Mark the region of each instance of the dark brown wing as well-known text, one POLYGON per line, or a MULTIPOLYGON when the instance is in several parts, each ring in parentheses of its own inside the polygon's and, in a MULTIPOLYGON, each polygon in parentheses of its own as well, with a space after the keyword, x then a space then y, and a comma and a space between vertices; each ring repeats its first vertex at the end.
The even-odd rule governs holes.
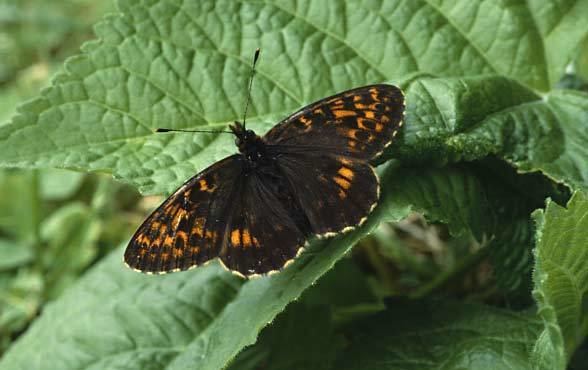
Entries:
POLYGON ((390 144, 402 124, 404 112, 404 98, 401 90, 394 86, 381 84, 362 87, 354 89, 323 99, 308 106, 295 113, 270 130, 262 139, 270 145, 276 145, 281 148, 299 151, 325 151, 364 160, 371 160, 382 152, 386 146, 390 144))
POLYGON ((290 260, 294 258, 303 245, 310 231, 307 221, 286 185, 283 177, 277 172, 274 165, 261 166, 254 171, 249 170, 242 156, 234 155, 215 164, 189 180, 148 217, 132 238, 125 252, 125 262, 132 268, 147 273, 162 273, 183 270, 206 263, 217 256, 226 268, 245 276, 261 274, 280 269, 290 260))
POLYGON ((200 265, 219 255, 226 238, 226 227, 231 204, 237 195, 242 177, 243 163, 240 155, 233 155, 214 164, 189 180, 176 191, 145 220, 131 239, 125 252, 124 259, 128 266, 139 271, 151 273, 160 273, 183 270, 200 265))
POLYGON ((247 175, 242 184, 242 190, 239 194, 239 198, 234 202, 227 231, 228 239, 225 247, 220 253, 220 258, 227 267, 244 275, 262 274, 278 270, 285 266, 288 261, 293 259, 301 249, 310 233, 308 222, 297 201, 287 186, 284 177, 277 172, 274 165, 261 166, 247 175))
POLYGON ((291 152, 281 151, 281 155, 277 156, 277 162, 281 171, 287 179, 294 195, 308 220, 313 234, 320 236, 328 236, 333 233, 345 231, 361 224, 376 205, 379 197, 379 180, 373 169, 367 162, 352 157, 348 157, 327 152, 291 152))
POLYGON ((321 100, 302 109, 271 129, 262 139, 267 143, 270 155, 276 159, 280 171, 288 181, 291 190, 308 220, 313 233, 322 236, 347 230, 362 223, 375 206, 379 196, 379 184, 377 176, 368 161, 378 156, 392 140, 401 126, 404 112, 404 99, 401 90, 391 85, 371 85, 350 90, 321 100))

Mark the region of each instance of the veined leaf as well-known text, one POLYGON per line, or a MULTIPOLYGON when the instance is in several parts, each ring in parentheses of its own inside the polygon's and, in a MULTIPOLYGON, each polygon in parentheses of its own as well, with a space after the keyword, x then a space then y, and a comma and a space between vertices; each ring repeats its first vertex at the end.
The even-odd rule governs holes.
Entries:
POLYGON ((351 341, 346 351, 342 351, 334 368, 349 370, 401 369, 405 370, 452 369, 509 369, 516 370, 531 369, 528 359, 528 354, 541 327, 541 322, 535 315, 498 309, 481 305, 439 301, 406 301, 398 300, 389 302, 389 310, 353 324, 346 330, 351 341))
MULTIPOLYGON (((105 19, 96 28, 99 40, 85 45, 83 54, 68 61, 66 69, 40 97, 22 107, 10 124, 0 128, 0 165, 7 166, 71 168, 108 171, 150 193, 169 192, 198 170, 235 151, 229 135, 152 134, 155 128, 222 127, 241 117, 246 95, 245 87, 253 50, 260 46, 263 54, 254 88, 250 120, 261 132, 306 103, 344 89, 368 83, 405 80, 416 74, 431 74, 439 76, 471 76, 493 73, 509 76, 535 88, 545 89, 561 74, 573 49, 588 30, 588 26, 578 27, 578 31, 563 38, 560 31, 578 23, 577 14, 588 7, 588 1, 563 1, 572 13, 547 11, 561 6, 561 1, 504 2, 482 1, 461 1, 457 4, 432 0, 366 2, 354 0, 344 2, 280 1, 152 1, 126 0, 119 3, 122 14, 105 19)), ((409 126, 414 125, 420 111, 434 111, 435 106, 415 109, 418 99, 409 92, 409 126)), ((506 91, 515 104, 523 99, 506 91)), ((477 117, 484 118, 483 111, 477 111, 477 117)), ((422 153, 423 158, 437 154, 422 153)), ((498 98, 506 92, 500 89, 498 98)))
POLYGON ((434 162, 440 164, 481 159, 489 155, 494 155, 506 160, 523 172, 541 171, 555 180, 576 188, 586 188, 588 183, 588 154, 583 143, 588 140, 586 125, 588 121, 588 94, 568 91, 553 91, 543 98, 516 82, 500 77, 482 77, 462 79, 421 79, 411 84, 407 92, 407 121, 402 142, 392 147, 391 153, 407 162, 423 164, 434 162))
POLYGON ((545 211, 537 211, 534 215, 537 226, 536 268, 534 274, 534 295, 539 307, 539 313, 543 320, 545 327, 533 351, 533 360, 538 369, 565 369, 567 360, 588 333, 588 314, 586 305, 588 288, 588 200, 583 192, 576 192, 565 209, 549 200, 545 211))

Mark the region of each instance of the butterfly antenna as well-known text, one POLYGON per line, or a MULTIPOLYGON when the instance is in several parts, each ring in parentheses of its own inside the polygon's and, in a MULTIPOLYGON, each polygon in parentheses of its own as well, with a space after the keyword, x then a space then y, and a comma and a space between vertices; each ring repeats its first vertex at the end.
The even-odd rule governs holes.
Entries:
POLYGON ((253 79, 255 74, 255 70, 256 64, 260 54, 260 50, 258 47, 255 51, 254 57, 253 59, 251 75, 249 80, 247 98, 244 111, 243 118, 243 128, 245 131, 245 124, 247 112, 251 97, 251 92, 253 79))
POLYGON ((232 132, 231 131, 213 130, 193 130, 177 129, 161 128, 157 128, 155 132, 159 133, 170 132, 187 132, 194 133, 192 132, 201 133, 225 133, 232 134, 232 132))

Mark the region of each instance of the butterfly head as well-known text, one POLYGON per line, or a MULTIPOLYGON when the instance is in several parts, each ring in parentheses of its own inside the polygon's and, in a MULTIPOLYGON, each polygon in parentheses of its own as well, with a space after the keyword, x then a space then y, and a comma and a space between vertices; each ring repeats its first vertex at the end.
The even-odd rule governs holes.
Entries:
POLYGON ((265 154, 265 145, 261 138, 252 130, 246 129, 241 122, 235 121, 234 124, 229 126, 231 130, 236 137, 235 142, 240 152, 250 161, 256 161, 262 158, 265 154))

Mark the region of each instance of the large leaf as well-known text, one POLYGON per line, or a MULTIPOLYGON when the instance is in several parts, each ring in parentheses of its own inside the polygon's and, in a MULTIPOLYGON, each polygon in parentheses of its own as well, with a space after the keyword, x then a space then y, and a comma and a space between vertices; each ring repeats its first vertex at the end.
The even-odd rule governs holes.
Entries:
POLYGON ((572 197, 566 209, 550 201, 545 211, 538 211, 534 214, 537 225, 536 267, 534 275, 535 288, 534 295, 538 302, 539 312, 544 322, 545 328, 534 349, 533 359, 539 368, 546 369, 564 369, 567 360, 588 333, 588 312, 586 304, 588 300, 588 200, 585 194, 578 192, 572 197))
POLYGON ((554 91, 543 98, 514 81, 499 77, 484 77, 463 79, 421 79, 411 84, 407 92, 407 124, 405 128, 403 141, 394 147, 396 155, 406 161, 417 163, 440 163, 477 160, 489 155, 496 155, 510 162, 521 171, 541 171, 556 180, 574 187, 586 188, 588 183, 588 153, 583 145, 588 139, 588 94, 568 91, 554 91))
POLYGON ((444 369, 448 370, 471 369, 509 369, 516 370, 531 369, 528 359, 528 354, 541 327, 541 321, 534 315, 514 312, 473 304, 438 301, 410 301, 394 300, 389 303, 389 310, 354 324, 345 330, 350 342, 346 351, 342 352, 334 369, 357 370, 395 369, 412 370, 444 369))
MULTIPOLYGON (((549 12, 553 8, 561 9, 562 1, 501 2, 487 1, 454 3, 429 0, 368 2, 350 0, 346 2, 277 1, 257 2, 212 1, 152 1, 126 0, 118 4, 124 15, 110 17, 96 27, 100 40, 85 45, 83 54, 70 60, 65 70, 39 98, 24 106, 10 124, 0 129, 1 166, 60 167, 110 171, 146 192, 169 192, 194 172, 235 150, 228 135, 153 135, 153 129, 159 127, 221 126, 240 118, 246 94, 245 87, 252 52, 257 46, 263 49, 254 90, 250 121, 258 122, 257 128, 264 130, 305 103, 350 87, 376 82, 401 80, 413 73, 427 73, 442 76, 458 76, 497 73, 512 77, 530 86, 545 89, 563 70, 570 54, 588 28, 582 23, 563 39, 561 31, 578 24, 577 14, 588 6, 588 1, 563 1, 570 12, 549 12)), ((409 105, 418 100, 409 94, 409 105)))

